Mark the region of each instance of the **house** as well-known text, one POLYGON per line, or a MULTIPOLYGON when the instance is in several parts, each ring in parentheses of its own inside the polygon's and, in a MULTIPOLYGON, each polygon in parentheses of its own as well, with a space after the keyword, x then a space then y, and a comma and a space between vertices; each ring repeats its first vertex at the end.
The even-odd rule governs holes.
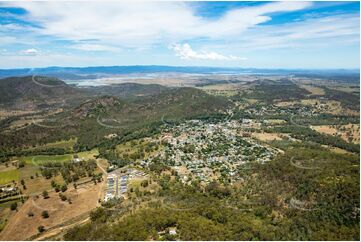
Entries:
POLYGON ((73 163, 78 163, 82 161, 82 159, 77 157, 76 156, 73 160, 73 163))
POLYGON ((112 139, 118 137, 118 135, 114 133, 111 134, 103 136, 108 139, 112 139))
POLYGON ((176 229, 175 227, 171 227, 173 228, 169 228, 169 234, 172 235, 176 235, 177 234, 176 229))
POLYGON ((245 124, 250 124, 254 121, 251 119, 242 119, 242 123, 245 124))
POLYGON ((16 191, 18 189, 15 187, 4 187, 6 188, 1 188, 1 191, 4 192, 8 193, 16 191))

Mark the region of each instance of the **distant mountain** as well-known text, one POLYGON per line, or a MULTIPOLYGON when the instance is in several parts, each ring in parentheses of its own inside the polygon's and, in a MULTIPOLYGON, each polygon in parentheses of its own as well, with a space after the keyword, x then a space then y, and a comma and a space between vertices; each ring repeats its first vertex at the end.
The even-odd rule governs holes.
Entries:
POLYGON ((31 76, 27 76, 25 77, 13 77, 2 79, 0 79, 0 104, 11 105, 20 102, 30 102, 36 104, 53 103, 57 101, 61 101, 70 98, 76 98, 82 95, 83 93, 81 90, 74 87, 68 85, 62 81, 56 78, 42 77, 38 77, 34 78, 31 76))
POLYGON ((287 69, 276 69, 254 68, 237 68, 215 67, 178 66, 161 66, 151 65, 149 66, 137 65, 135 66, 108 66, 86 67, 57 67, 35 68, 11 69, 0 69, 0 77, 22 76, 33 75, 40 75, 56 77, 69 80, 93 79, 101 77, 108 77, 114 75, 142 73, 173 73, 207 74, 218 73, 240 74, 279 75, 317 75, 318 77, 347 76, 359 77, 359 69, 350 70, 342 69, 327 70, 287 69))
POLYGON ((154 84, 145 85, 132 83, 114 84, 106 86, 86 87, 82 88, 67 84, 63 81, 57 78, 41 76, 25 76, 23 77, 12 77, 0 79, 0 105, 11 106, 22 106, 26 104, 32 104, 36 106, 47 104, 62 103, 67 100, 67 104, 74 104, 71 106, 76 106, 88 98, 107 95, 128 99, 138 97, 153 95, 169 89, 169 88, 160 85, 154 84))

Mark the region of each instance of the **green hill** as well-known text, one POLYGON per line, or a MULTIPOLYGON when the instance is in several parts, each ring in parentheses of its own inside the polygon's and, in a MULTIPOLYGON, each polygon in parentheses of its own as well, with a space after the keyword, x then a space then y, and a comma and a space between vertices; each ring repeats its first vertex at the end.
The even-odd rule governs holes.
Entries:
POLYGON ((230 104, 225 98, 212 96, 200 90, 193 88, 177 88, 175 89, 168 89, 159 93, 130 100, 124 100, 111 96, 94 97, 86 101, 74 109, 67 109, 60 113, 49 116, 43 121, 39 123, 33 123, 22 129, 5 132, 0 133, 0 145, 6 150, 12 147, 21 147, 57 141, 67 139, 74 137, 78 137, 78 146, 88 149, 96 146, 100 142, 104 140, 104 136, 110 133, 117 133, 120 138, 128 133, 140 129, 158 128, 162 123, 164 119, 174 121, 212 114, 222 111, 230 104))

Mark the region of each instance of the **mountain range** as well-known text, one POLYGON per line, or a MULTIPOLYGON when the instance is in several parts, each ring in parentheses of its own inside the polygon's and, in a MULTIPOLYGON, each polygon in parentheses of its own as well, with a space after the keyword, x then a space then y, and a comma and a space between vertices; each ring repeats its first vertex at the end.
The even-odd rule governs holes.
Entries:
POLYGON ((54 77, 71 80, 94 79, 102 77, 107 77, 115 75, 136 74, 178 73, 201 74, 242 74, 273 75, 303 75, 319 77, 327 77, 334 76, 352 78, 358 78, 360 73, 358 69, 316 69, 312 70, 302 69, 292 69, 242 68, 211 67, 201 66, 172 66, 150 65, 149 66, 143 65, 137 65, 133 66, 105 66, 83 67, 54 67, 34 68, 12 69, 0 69, 0 78, 16 76, 41 75, 54 77))

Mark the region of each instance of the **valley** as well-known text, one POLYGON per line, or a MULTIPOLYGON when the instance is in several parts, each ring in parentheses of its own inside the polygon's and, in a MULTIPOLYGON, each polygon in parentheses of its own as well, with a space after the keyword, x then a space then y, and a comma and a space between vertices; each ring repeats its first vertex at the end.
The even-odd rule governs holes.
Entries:
POLYGON ((359 83, 330 77, 310 77, 306 75, 261 75, 257 74, 237 75, 172 73, 163 78, 154 74, 151 79, 119 83, 117 77, 103 85, 87 86, 51 77, 41 76, 8 77, 0 80, 1 93, 0 98, 0 240, 260 240, 359 240, 359 186, 359 146, 360 142, 359 83))

